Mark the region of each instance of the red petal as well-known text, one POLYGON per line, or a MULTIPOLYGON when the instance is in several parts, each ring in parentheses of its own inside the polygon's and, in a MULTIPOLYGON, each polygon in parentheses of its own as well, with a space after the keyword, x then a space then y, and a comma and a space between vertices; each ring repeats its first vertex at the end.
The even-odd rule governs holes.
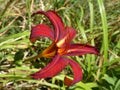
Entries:
POLYGON ((68 59, 70 65, 73 70, 74 75, 74 79, 72 80, 66 77, 65 76, 64 83, 68 86, 72 85, 78 82, 82 79, 82 70, 79 64, 76 62, 72 60, 68 59))
POLYGON ((41 24, 38 25, 32 28, 31 32, 30 39, 31 42, 35 42, 36 39, 41 36, 49 37, 51 40, 54 40, 54 31, 50 29, 47 25, 41 24))
POLYGON ((64 68, 68 63, 68 61, 67 61, 63 58, 57 55, 56 55, 52 61, 51 60, 51 64, 50 62, 46 67, 39 71, 34 74, 31 74, 31 77, 35 79, 48 78, 52 77, 60 73, 63 68, 64 70, 64 68))
POLYGON ((60 37, 60 39, 58 43, 57 44, 58 47, 64 47, 69 46, 69 45, 74 37, 75 37, 76 32, 73 28, 69 27, 66 27, 65 31, 63 33, 60 37))
POLYGON ((56 12, 50 10, 46 12, 42 11, 39 11, 33 14, 33 16, 37 14, 43 14, 48 17, 49 21, 50 20, 54 27, 55 33, 55 39, 56 37, 55 41, 56 41, 60 38, 59 37, 62 33, 64 29, 64 25, 62 19, 58 16, 56 12))
POLYGON ((100 55, 98 50, 96 49, 97 48, 86 44, 71 44, 69 47, 69 48, 66 53, 65 55, 74 56, 79 55, 80 56, 86 54, 95 54, 100 55))

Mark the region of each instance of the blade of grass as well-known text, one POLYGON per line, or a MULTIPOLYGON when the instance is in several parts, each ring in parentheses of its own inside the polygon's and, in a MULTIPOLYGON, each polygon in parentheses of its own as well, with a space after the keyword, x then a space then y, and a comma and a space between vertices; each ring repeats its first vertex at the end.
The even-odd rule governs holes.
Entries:
POLYGON ((87 38, 84 28, 81 24, 81 23, 84 13, 83 7, 80 5, 79 8, 80 6, 81 15, 80 13, 81 17, 80 15, 80 20, 78 20, 78 17, 76 21, 79 29, 81 32, 81 33, 82 36, 85 44, 87 42, 87 38))
MULTIPOLYGON (((90 13, 90 32, 92 37, 91 44, 94 45, 94 39, 92 34, 93 32, 94 18, 94 14, 93 5, 91 1, 92 0, 88 0, 89 7, 90 13)), ((91 63, 95 61, 92 60, 96 60, 95 59, 94 55, 87 55, 86 59, 87 57, 88 66, 87 71, 90 72, 91 70, 91 63)), ((89 73, 89 75, 90 75, 90 74, 89 73)))
POLYGON ((4 37, 0 37, 0 43, 1 41, 0 46, 1 44, 2 43, 10 39, 17 38, 23 36, 29 36, 30 32, 29 33, 27 29, 26 31, 16 34, 12 34, 9 36, 4 37))
POLYGON ((5 14, 10 5, 15 3, 16 2, 18 1, 16 0, 9 0, 6 5, 2 12, 0 14, 0 22, 2 18, 5 14))
MULTIPOLYGON (((108 55, 108 28, 106 14, 104 5, 103 0, 97 0, 99 7, 101 18, 103 31, 103 48, 104 56, 104 60, 103 64, 107 63, 108 55)), ((103 75, 106 71, 106 67, 103 67, 103 73, 102 71, 103 75)))
MULTIPOLYGON (((41 85, 45 85, 51 87, 59 89, 60 87, 54 84, 49 83, 44 81, 44 82, 41 80, 36 80, 30 79, 30 77, 23 75, 25 74, 21 75, 23 74, 19 75, 12 75, 6 74, 8 75, 2 74, 1 73, 0 78, 10 78, 11 80, 18 81, 23 81, 21 80, 26 81, 30 83, 36 83, 41 85)), ((0 82, 5 82, 7 80, 3 80, 1 81, 0 82)))
POLYGON ((27 6, 26 10, 27 8, 28 20, 28 27, 30 31, 31 29, 31 0, 26 0, 26 8, 27 6))

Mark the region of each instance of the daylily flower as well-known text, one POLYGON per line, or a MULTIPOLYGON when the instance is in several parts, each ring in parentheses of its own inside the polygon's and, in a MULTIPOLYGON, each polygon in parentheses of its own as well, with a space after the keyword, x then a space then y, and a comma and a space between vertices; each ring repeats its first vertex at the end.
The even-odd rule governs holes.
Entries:
POLYGON ((74 76, 73 80, 70 79, 66 77, 65 76, 64 83, 68 86, 72 85, 78 82, 82 79, 82 69, 79 64, 75 61, 71 59, 66 57, 67 56, 80 56, 86 54, 94 54, 99 55, 99 54, 98 50, 94 47, 86 44, 75 44, 71 43, 72 39, 75 37, 76 33, 76 31, 71 27, 65 27, 63 22, 62 20, 56 12, 50 10, 46 12, 42 11, 39 11, 33 14, 32 16, 39 14, 42 14, 46 16, 50 21, 53 26, 53 29, 51 29, 48 25, 42 24, 37 25, 33 27, 32 28, 30 37, 30 41, 33 43, 41 36, 50 38, 53 41, 51 45, 47 48, 40 54, 35 57, 34 58, 34 59, 42 57, 51 58, 52 58, 52 61, 45 67, 39 71, 33 74, 31 74, 31 77, 35 79, 48 78, 52 77, 58 74, 68 65, 70 65, 73 71, 74 75, 74 76))

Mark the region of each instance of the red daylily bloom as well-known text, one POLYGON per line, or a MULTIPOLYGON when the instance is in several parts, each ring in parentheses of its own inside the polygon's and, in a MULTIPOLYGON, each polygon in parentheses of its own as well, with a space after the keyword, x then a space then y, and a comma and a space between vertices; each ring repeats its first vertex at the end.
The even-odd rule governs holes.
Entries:
POLYGON ((73 70, 74 75, 74 79, 72 80, 65 77, 64 81, 67 86, 73 85, 74 84, 78 82, 82 79, 82 69, 78 63, 71 59, 66 58, 65 56, 76 56, 76 55, 80 56, 86 54, 94 54, 99 55, 99 54, 98 50, 94 47, 89 45, 83 44, 72 44, 71 42, 73 38, 74 38, 76 33, 75 30, 71 27, 65 27, 61 18, 58 16, 56 12, 50 10, 46 12, 42 11, 39 11, 33 14, 32 16, 36 15, 37 14, 42 14, 46 16, 51 22, 54 28, 53 30, 48 26, 44 24, 40 24, 32 28, 30 37, 30 41, 34 43, 38 37, 39 38, 41 36, 47 37, 51 39, 54 42, 40 54, 38 56, 34 57, 34 59, 42 57, 53 58, 53 60, 45 67, 41 70, 33 74, 31 74, 31 77, 35 79, 47 78, 52 77, 58 74, 68 65, 70 65, 73 70))

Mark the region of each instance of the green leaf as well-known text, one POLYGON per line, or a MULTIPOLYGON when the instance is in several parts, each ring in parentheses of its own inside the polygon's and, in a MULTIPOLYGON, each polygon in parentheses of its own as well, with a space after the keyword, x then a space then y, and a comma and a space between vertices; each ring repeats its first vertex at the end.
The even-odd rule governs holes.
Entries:
POLYGON ((98 84, 93 82, 89 83, 86 83, 87 86, 91 88, 99 87, 98 86, 98 84))
POLYGON ((77 87, 73 90, 93 90, 91 89, 95 86, 96 88, 96 85, 92 83, 86 83, 80 82, 76 84, 77 87), (95 85, 93 87, 89 86, 91 85, 95 85))
POLYGON ((120 90, 120 79, 119 79, 116 84, 115 87, 115 89, 113 90, 120 90))
POLYGON ((109 76, 106 74, 105 73, 104 77, 101 78, 106 81, 110 84, 114 86, 116 81, 116 78, 113 78, 109 76))

